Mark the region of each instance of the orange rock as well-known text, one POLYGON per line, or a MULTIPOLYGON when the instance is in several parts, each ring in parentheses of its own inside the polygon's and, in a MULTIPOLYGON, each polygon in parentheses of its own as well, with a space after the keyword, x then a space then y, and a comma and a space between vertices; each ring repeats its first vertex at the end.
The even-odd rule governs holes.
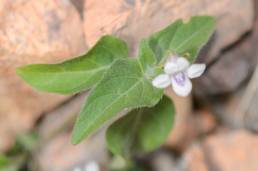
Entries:
POLYGON ((201 144, 193 146, 188 150, 184 156, 181 164, 185 171, 197 171, 195 170, 201 171, 200 167, 205 168, 204 171, 220 170, 221 171, 258 171, 258 165, 257 161, 258 155, 258 148, 257 150, 258 142, 258 136, 243 130, 238 131, 223 133, 219 133, 215 135, 211 136, 204 140, 201 144))
POLYGON ((209 111, 203 110, 204 111, 199 111, 192 115, 192 114, 189 115, 182 118, 179 118, 180 114, 177 115, 176 118, 175 124, 166 142, 166 146, 175 149, 179 151, 183 151, 194 141, 199 137, 204 135, 210 132, 215 129, 216 125, 216 121, 214 117, 209 111))
POLYGON ((208 167, 205 162, 205 156, 203 152, 198 145, 193 145, 189 151, 188 150, 184 156, 183 161, 181 164, 182 170, 185 171, 211 171, 208 167))
POLYGON ((69 1, 59 0, 52 1, 46 0, 34 1, 36 0, 14 0, 12 1, 4 0, 0 2, 0 15, 1 19, 0 24, 0 97, 0 151, 6 149, 13 140, 15 135, 31 128, 39 116, 44 112, 50 109, 68 97, 47 94, 38 92, 33 90, 18 77, 15 72, 15 68, 24 64, 39 63, 52 63, 64 60, 80 54, 85 50, 84 34, 81 25, 82 24, 78 13, 69 1))
POLYGON ((85 1, 84 18, 85 19, 84 23, 84 27, 86 39, 88 44, 91 45, 95 44, 95 43, 102 35, 106 34, 110 34, 114 31, 118 30, 122 27, 126 25, 127 20, 131 12, 128 8, 128 7, 124 0, 105 0, 99 1, 93 0, 85 1))
POLYGON ((156 1, 148 0, 143 1, 141 0, 104 0, 100 1, 92 0, 86 0, 84 7, 84 29, 86 36, 86 40, 89 45, 94 44, 99 37, 104 34, 115 34, 127 39, 130 43, 131 49, 135 50, 140 40, 155 31, 157 31, 179 18, 183 18, 186 19, 194 15, 211 15, 217 17, 217 27, 215 43, 211 53, 211 61, 217 55, 221 48, 227 46, 237 40, 242 34, 251 29, 254 17, 253 6, 252 0, 244 0, 246 1, 238 0, 233 1, 231 0, 218 0, 214 1, 206 0, 154 0, 156 1))
POLYGON ((80 166, 83 168, 88 162, 93 161, 97 162, 101 166, 108 166, 108 155, 106 150, 103 132, 88 139, 80 144, 75 146, 70 143, 70 134, 66 133, 59 134, 58 136, 54 138, 48 143, 43 145, 37 154, 37 160, 39 167, 40 171, 57 171, 72 170, 76 167, 80 166))

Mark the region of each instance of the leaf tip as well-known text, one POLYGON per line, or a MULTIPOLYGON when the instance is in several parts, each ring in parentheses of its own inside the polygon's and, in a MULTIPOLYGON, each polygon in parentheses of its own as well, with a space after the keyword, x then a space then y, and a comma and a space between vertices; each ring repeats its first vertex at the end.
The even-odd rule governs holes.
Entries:
POLYGON ((21 74, 22 76, 23 71, 23 67, 20 67, 16 68, 16 74, 20 76, 21 74))
POLYGON ((77 121, 74 126, 72 133, 71 142, 73 145, 77 145, 82 142, 83 139, 87 138, 88 134, 85 133, 84 130, 80 129, 80 127, 78 125, 78 121, 77 121))
POLYGON ((21 78, 24 80, 25 80, 26 74, 26 66, 23 66, 16 68, 16 74, 21 78))
POLYGON ((71 142, 73 145, 78 145, 82 140, 83 139, 79 138, 78 137, 73 131, 72 135, 71 142))
POLYGON ((74 140, 73 137, 71 141, 72 145, 79 145, 77 144, 81 143, 76 140, 74 140))

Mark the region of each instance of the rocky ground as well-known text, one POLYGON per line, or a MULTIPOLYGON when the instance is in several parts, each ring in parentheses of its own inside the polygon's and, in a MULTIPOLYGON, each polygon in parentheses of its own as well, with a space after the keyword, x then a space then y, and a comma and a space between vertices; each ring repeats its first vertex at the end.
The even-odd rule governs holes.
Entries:
POLYGON ((38 134, 37 142, 39 142, 31 152, 29 163, 34 170, 47 171, 68 171, 95 159, 105 170, 110 162, 110 155, 106 150, 103 135, 103 130, 80 145, 75 147, 70 144, 70 136, 75 117, 87 93, 71 96, 62 96, 38 92, 32 89, 16 76, 15 67, 31 63, 55 63, 81 54, 94 44, 99 37, 104 34, 114 34, 126 40, 129 44, 132 54, 136 54, 136 48, 140 39, 161 28, 178 18, 186 19, 193 15, 205 14, 215 16, 217 20, 216 32, 211 40, 198 57, 198 61, 207 63, 208 67, 205 75, 195 81, 194 91, 191 97, 184 99, 173 96, 178 113, 174 129, 163 147, 152 153, 140 157, 136 160, 156 171, 258 171, 258 154, 258 69, 257 65, 258 57, 258 0, 218 0, 214 1, 206 0, 106 0, 99 1, 93 0, 43 0, 39 1, 31 0, 0 0, 0 7, 0 127, 0 152, 6 152, 12 149, 17 136, 32 131, 38 134))

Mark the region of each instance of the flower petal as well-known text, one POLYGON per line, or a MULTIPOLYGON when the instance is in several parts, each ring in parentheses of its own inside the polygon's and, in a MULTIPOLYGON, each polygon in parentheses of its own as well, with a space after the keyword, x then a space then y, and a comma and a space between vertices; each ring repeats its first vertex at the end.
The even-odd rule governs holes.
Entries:
POLYGON ((174 75, 172 78, 172 87, 175 93, 180 96, 184 96, 184 97, 190 94, 190 93, 192 89, 192 84, 190 80, 187 76, 187 75, 183 73, 181 73, 174 75))
POLYGON ((173 56, 169 56, 167 59, 167 62, 171 62, 176 63, 176 62, 179 57, 176 55, 171 55, 173 56))
POLYGON ((177 64, 174 62, 167 62, 164 67, 164 72, 167 74, 173 74, 177 72, 178 70, 177 64))
POLYGON ((179 57, 181 58, 178 58, 176 64, 177 62, 177 66, 179 71, 183 71, 187 69, 189 66, 190 65, 187 59, 183 57, 179 57))
POLYGON ((74 171, 83 171, 78 167, 77 167, 72 170, 74 171))
POLYGON ((100 171, 100 169, 99 164, 95 161, 91 161, 85 165, 85 171, 100 171))
POLYGON ((165 74, 161 74, 159 75, 155 78, 153 79, 152 84, 154 87, 159 88, 165 88, 171 84, 171 82, 169 76, 170 75, 165 74))
POLYGON ((206 65, 204 64, 192 64, 187 70, 187 74, 189 78, 193 78, 200 77, 203 73, 205 71, 206 65))

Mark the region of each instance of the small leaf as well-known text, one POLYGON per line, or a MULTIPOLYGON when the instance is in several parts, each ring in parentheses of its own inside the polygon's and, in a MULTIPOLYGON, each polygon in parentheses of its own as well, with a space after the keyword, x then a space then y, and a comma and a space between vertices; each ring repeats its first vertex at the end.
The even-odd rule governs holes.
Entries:
POLYGON ((0 169, 8 164, 9 162, 8 158, 4 155, 2 154, 0 154, 0 169))
POLYGON ((70 60, 64 62, 59 64, 37 64, 25 66, 17 69, 17 73, 26 81, 32 86, 37 89, 43 91, 60 93, 65 94, 76 93, 92 87, 94 85, 102 78, 103 74, 111 65, 115 60, 123 58, 128 57, 128 50, 125 42, 119 39, 112 36, 103 36, 97 43, 88 53, 77 58, 70 60))
POLYGON ((16 171, 20 170, 22 164, 24 164, 24 158, 20 156, 10 157, 8 157, 4 155, 0 154, 0 171, 16 171))
POLYGON ((149 42, 147 39, 143 39, 140 44, 139 59, 139 60, 141 64, 144 69, 145 70, 146 70, 153 65, 155 65, 157 60, 156 61, 156 57, 153 51, 150 47, 149 42))
POLYGON ((104 77, 90 94, 77 119, 73 132, 72 140, 73 144, 78 144, 82 139, 86 137, 91 133, 99 128, 107 121, 112 118, 116 114, 126 108, 133 108, 147 106, 152 106, 156 104, 160 99, 164 91, 154 88, 149 80, 145 77, 141 67, 137 60, 133 59, 134 60, 119 60, 114 63, 104 76, 104 77))
POLYGON ((192 62, 194 61, 201 47, 205 44, 206 44, 210 37, 214 31, 215 25, 215 21, 213 17, 207 16, 196 16, 191 18, 189 22, 183 25, 178 29, 173 38, 169 46, 169 49, 171 49, 173 53, 177 54, 181 56, 187 56, 189 57, 189 61, 192 62))
POLYGON ((146 171, 138 166, 131 166, 133 167, 122 169, 113 169, 109 171, 146 171))
POLYGON ((143 66, 147 64, 155 64, 155 62, 159 62, 158 63, 164 59, 166 57, 167 57, 169 51, 169 45, 179 27, 183 24, 182 20, 178 20, 176 21, 164 29, 156 33, 155 33, 149 38, 142 41, 140 46, 139 55, 140 60, 143 66), (157 59, 152 59, 155 58, 157 59))
POLYGON ((124 117, 118 120, 109 127, 107 131, 106 136, 107 144, 109 148, 114 154, 119 155, 130 156, 132 153, 152 150, 160 146, 166 139, 172 127, 174 119, 175 114, 175 110, 171 100, 164 96, 162 100, 154 107, 150 108, 146 108, 134 110, 128 114, 124 117))

